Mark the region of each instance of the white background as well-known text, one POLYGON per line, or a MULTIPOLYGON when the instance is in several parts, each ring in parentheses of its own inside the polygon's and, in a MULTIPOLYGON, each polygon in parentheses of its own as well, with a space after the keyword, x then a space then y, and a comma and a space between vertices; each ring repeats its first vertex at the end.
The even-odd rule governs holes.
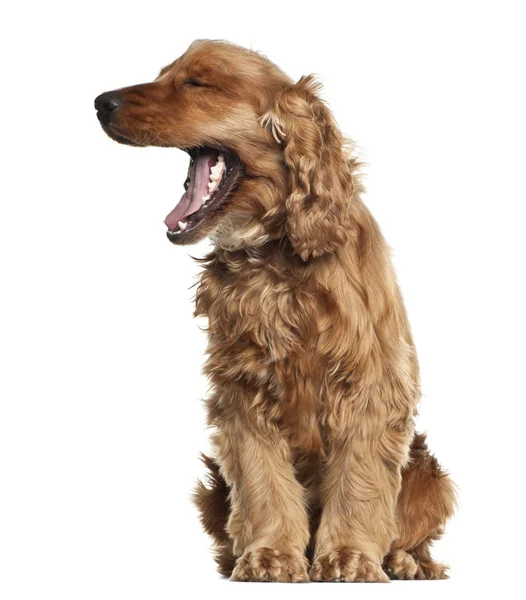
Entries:
POLYGON ((213 593, 216 598, 333 596, 457 598, 481 592, 518 595, 523 572, 524 520, 525 319, 524 267, 525 165, 524 15, 519 2, 219 2, 130 2, 20 2, 1 12, 1 134, 2 159, 0 234, 1 257, 0 592, 2 599, 161 599, 213 593), (294 78, 316 71, 326 86, 324 94, 344 132, 354 138, 365 163, 367 201, 390 243, 420 356, 424 394, 418 428, 429 431, 429 444, 460 486, 461 509, 434 554, 452 565, 449 582, 398 582, 388 585, 278 586, 228 583, 217 575, 189 495, 201 468, 197 454, 208 447, 201 399, 207 392, 201 373, 205 340, 192 316, 191 286, 199 269, 188 254, 203 255, 206 244, 186 250, 169 244, 162 221, 181 194, 188 159, 179 150, 126 148, 110 141, 99 128, 92 101, 102 91, 150 80, 196 38, 223 38, 264 52, 294 78))

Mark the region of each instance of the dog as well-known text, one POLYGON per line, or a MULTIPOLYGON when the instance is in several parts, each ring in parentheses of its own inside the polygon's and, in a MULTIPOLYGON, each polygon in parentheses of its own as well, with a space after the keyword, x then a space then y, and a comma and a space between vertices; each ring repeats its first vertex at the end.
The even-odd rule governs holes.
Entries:
POLYGON ((155 81, 104 93, 95 100, 98 120, 110 138, 126 145, 176 147, 189 153, 190 162, 182 198, 165 220, 169 240, 176 245, 191 244, 209 236, 213 249, 204 260, 196 297, 196 316, 207 316, 209 341, 205 371, 213 388, 207 403, 209 425, 213 427, 213 457, 202 456, 210 477, 196 487, 195 499, 204 528, 213 537, 218 570, 233 580, 287 582, 328 581, 387 582, 391 579, 443 579, 448 567, 431 559, 430 544, 440 537, 455 508, 455 485, 427 448, 425 436, 414 432, 414 419, 420 395, 419 366, 405 310, 381 230, 362 201, 359 163, 320 96, 320 86, 312 75, 295 82, 261 54, 221 41, 198 40, 179 58, 161 70, 155 81))

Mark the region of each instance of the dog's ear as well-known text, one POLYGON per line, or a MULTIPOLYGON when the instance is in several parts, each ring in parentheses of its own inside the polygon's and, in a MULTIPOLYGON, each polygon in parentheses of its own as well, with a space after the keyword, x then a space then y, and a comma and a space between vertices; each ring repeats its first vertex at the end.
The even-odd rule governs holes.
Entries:
POLYGON ((353 192, 353 183, 348 163, 349 159, 344 150, 344 139, 325 103, 317 95, 321 87, 311 75, 300 79, 298 83, 281 90, 274 99, 272 107, 260 120, 283 147, 285 161, 289 175, 289 195, 286 201, 287 233, 296 252, 305 260, 334 250, 345 242, 349 233, 349 205, 353 192))

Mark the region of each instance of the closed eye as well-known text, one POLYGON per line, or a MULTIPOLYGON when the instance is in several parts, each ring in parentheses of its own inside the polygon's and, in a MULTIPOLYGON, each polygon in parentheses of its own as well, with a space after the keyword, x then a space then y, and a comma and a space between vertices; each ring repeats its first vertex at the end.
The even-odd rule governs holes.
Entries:
POLYGON ((208 85, 195 79, 189 79, 184 82, 184 86, 185 85, 189 87, 209 87, 208 85))

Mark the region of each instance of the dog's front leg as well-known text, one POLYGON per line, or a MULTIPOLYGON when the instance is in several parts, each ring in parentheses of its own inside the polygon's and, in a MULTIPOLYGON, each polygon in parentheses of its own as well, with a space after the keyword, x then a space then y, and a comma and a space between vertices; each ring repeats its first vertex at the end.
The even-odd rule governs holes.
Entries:
POLYGON ((322 487, 322 515, 316 537, 315 554, 310 576, 312 581, 348 581, 389 582, 382 568, 383 559, 396 535, 395 506, 401 483, 401 468, 406 461, 409 443, 413 434, 412 421, 409 417, 390 417, 383 408, 379 410, 367 409, 364 414, 354 414, 346 428, 330 445, 322 487))
POLYGON ((238 581, 265 581, 298 582, 308 581, 308 563, 305 557, 305 552, 309 539, 309 528, 303 488, 294 476, 289 447, 277 430, 267 425, 257 428, 255 423, 239 422, 234 418, 232 422, 222 423, 213 441, 221 464, 222 473, 230 488, 231 513, 226 528, 233 541, 234 555, 238 557, 231 579, 238 581))

